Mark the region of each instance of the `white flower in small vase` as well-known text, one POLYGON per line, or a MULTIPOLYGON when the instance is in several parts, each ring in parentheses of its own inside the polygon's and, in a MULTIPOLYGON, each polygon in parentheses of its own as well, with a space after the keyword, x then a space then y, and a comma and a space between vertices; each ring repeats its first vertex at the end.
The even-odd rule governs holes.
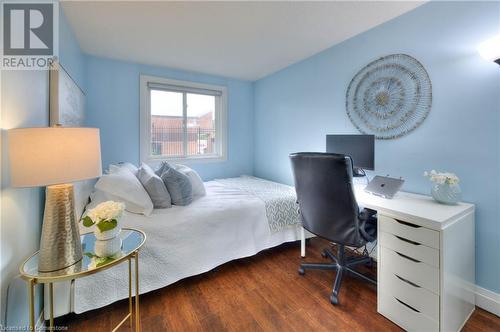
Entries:
POLYGON ((447 172, 438 172, 434 170, 429 171, 431 172, 424 172, 424 176, 428 177, 434 184, 431 190, 431 194, 434 199, 439 203, 451 205, 456 204, 461 200, 461 190, 459 184, 460 180, 459 180, 458 176, 453 173, 447 172))
POLYGON ((94 234, 97 240, 108 240, 116 237, 121 232, 120 219, 122 217, 125 207, 124 203, 111 201, 107 201, 102 203, 101 203, 94 208, 89 210, 86 215, 82 220, 84 227, 91 227, 95 225, 94 234))

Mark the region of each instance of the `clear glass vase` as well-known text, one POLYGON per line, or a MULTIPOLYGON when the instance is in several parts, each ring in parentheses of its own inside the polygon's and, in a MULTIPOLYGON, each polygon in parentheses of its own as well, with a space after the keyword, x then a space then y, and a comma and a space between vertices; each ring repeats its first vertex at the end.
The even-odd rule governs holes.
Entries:
POLYGON ((431 190, 431 194, 434 199, 438 202, 444 204, 452 205, 456 204, 461 201, 461 187, 457 184, 449 185, 451 184, 434 184, 431 190))
POLYGON ((101 257, 109 257, 114 255, 120 251, 122 247, 122 241, 120 237, 114 237, 114 238, 107 240, 96 240, 94 245, 94 249, 96 256, 101 257))

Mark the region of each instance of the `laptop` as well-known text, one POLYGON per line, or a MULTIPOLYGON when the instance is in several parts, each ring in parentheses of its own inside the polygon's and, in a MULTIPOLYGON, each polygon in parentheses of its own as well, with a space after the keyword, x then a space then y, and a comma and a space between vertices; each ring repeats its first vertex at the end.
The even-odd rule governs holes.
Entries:
POLYGON ((379 176, 375 176, 364 189, 368 193, 390 199, 394 197, 394 196, 401 188, 404 182, 404 179, 399 179, 388 177, 379 176))

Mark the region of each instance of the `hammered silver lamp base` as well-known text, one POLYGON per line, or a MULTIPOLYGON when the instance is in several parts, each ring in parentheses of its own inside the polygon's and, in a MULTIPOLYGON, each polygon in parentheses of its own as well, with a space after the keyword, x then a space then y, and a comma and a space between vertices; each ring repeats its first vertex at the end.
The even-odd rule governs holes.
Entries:
POLYGON ((75 216, 74 190, 72 184, 60 184, 46 187, 46 195, 44 217, 40 245, 40 249, 38 270, 41 272, 50 272, 66 268, 76 263, 82 259, 82 250, 79 231, 75 216))

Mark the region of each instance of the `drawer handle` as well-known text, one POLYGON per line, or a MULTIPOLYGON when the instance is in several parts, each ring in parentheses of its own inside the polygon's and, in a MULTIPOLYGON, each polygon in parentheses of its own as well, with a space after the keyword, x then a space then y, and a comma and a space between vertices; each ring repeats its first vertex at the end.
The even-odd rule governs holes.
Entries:
POLYGON ((417 225, 410 223, 395 219, 396 221, 397 222, 403 225, 408 226, 414 228, 421 228, 422 226, 417 225))
POLYGON ((421 245, 420 243, 406 239, 402 237, 395 235, 395 237, 402 241, 415 245, 421 245))
POLYGON ((421 263, 421 261, 417 260, 406 255, 400 253, 396 251, 395 252, 395 253, 404 258, 417 263, 421 263))
POLYGON ((418 285, 404 278, 403 278, 396 274, 394 274, 397 278, 406 283, 407 283, 412 286, 417 288, 421 288, 422 287, 418 285))
POLYGON ((414 311, 415 312, 420 313, 420 311, 407 304, 400 300, 396 298, 395 298, 399 303, 414 311))

